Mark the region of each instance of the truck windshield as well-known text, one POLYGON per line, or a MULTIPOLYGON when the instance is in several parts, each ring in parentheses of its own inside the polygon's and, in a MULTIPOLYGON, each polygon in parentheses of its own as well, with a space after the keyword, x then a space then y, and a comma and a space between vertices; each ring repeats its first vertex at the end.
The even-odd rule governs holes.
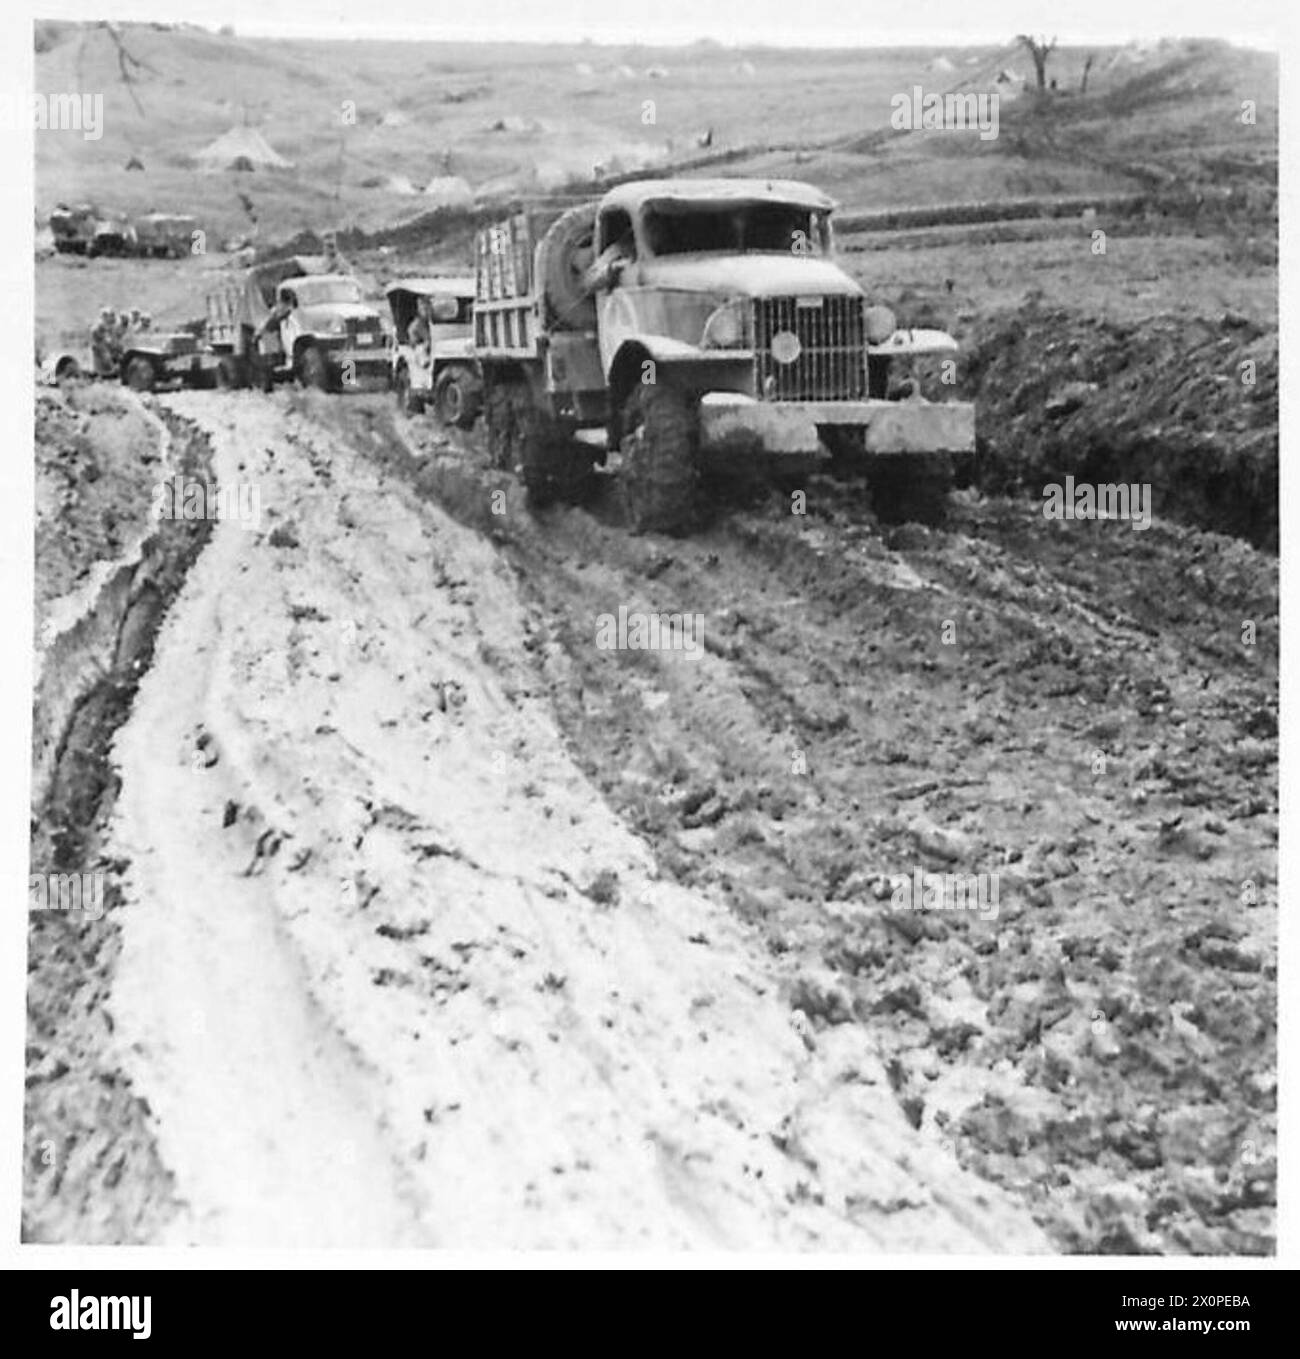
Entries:
POLYGON ((299 304, 303 306, 312 306, 341 303, 359 303, 362 299, 361 289, 356 280, 345 277, 298 280, 292 285, 299 304))
POLYGON ((797 205, 774 203, 727 204, 665 203, 649 204, 645 211, 645 236, 654 256, 703 252, 735 254, 749 252, 824 255, 829 252, 829 214, 797 205))

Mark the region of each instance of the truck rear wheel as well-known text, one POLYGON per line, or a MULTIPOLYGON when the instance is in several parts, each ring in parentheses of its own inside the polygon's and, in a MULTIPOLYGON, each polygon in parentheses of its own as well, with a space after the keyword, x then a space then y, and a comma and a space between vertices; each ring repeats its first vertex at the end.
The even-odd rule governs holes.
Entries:
POLYGON ((694 405, 688 394, 667 384, 635 384, 624 405, 620 482, 628 516, 635 531, 683 532, 699 518, 700 498, 698 455, 698 425, 694 405))
POLYGON ((230 390, 241 389, 247 385, 246 365, 238 356, 227 354, 220 357, 217 367, 217 384, 220 388, 230 390))
POLYGON ((522 465, 522 476, 530 504, 535 508, 543 508, 556 502, 571 502, 579 500, 590 484, 592 473, 591 452, 573 438, 571 432, 545 412, 538 410, 525 388, 525 405, 516 406, 515 424, 522 465))
POLYGON ((485 417, 487 427, 489 458, 492 467, 498 470, 513 471, 516 461, 514 383, 496 383, 489 387, 486 398, 485 417))
POLYGON ((592 452, 572 437, 568 429, 539 407, 526 380, 514 379, 490 384, 485 395, 489 454, 492 466, 498 470, 519 471, 533 508, 542 508, 558 501, 577 501, 590 485, 592 473, 592 452))

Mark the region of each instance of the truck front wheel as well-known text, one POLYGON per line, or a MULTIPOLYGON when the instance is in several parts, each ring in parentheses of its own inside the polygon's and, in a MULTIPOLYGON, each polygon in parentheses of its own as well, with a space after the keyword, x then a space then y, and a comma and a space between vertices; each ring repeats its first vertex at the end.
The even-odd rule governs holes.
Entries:
POLYGON ((664 383, 636 384, 624 403, 620 482, 628 515, 634 530, 676 533, 688 530, 699 518, 700 496, 698 454, 698 423, 694 402, 681 390, 664 383))
POLYGON ((156 378, 154 364, 149 358, 137 355, 129 359, 123 374, 124 383, 133 390, 139 392, 149 392, 153 390, 156 378))
POLYGON ((435 409, 439 418, 444 424, 464 430, 470 429, 476 420, 482 405, 482 383, 469 368, 457 364, 444 369, 437 377, 433 393, 435 409))
POLYGON ((330 386, 329 368, 324 355, 318 347, 311 344, 300 353, 297 364, 298 379, 303 386, 322 391, 328 391, 330 386))

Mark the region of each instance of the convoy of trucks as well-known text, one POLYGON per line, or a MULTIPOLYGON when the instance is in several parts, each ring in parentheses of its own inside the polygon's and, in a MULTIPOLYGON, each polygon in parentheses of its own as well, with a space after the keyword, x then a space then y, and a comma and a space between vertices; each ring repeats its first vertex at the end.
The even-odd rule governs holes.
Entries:
MULTIPOLYGON (((148 347, 123 355, 117 377, 140 390, 170 381, 268 389, 287 378, 321 390, 391 387, 406 414, 432 407, 442 423, 468 430, 483 413, 492 465, 520 473, 534 504, 575 497, 614 454, 630 522, 638 529, 682 531, 697 517, 701 479, 714 460, 824 460, 865 473, 878 518, 941 519, 954 456, 974 451, 974 407, 966 402, 924 400, 914 380, 891 381, 896 361, 956 352, 956 341, 943 331, 900 328, 891 310, 874 299, 835 262, 832 200, 808 184, 781 180, 667 179, 626 183, 578 207, 532 206, 476 231, 473 275, 402 279, 386 288, 389 316, 383 318, 335 256, 294 256, 250 268, 208 292, 205 321, 190 333, 148 336, 148 347)), ((154 251, 175 251, 193 228, 192 219, 155 213, 143 240, 154 251)), ((55 238, 83 242, 88 254, 103 222, 85 205, 63 211, 55 238)), ((45 367, 59 381, 59 355, 45 367)))

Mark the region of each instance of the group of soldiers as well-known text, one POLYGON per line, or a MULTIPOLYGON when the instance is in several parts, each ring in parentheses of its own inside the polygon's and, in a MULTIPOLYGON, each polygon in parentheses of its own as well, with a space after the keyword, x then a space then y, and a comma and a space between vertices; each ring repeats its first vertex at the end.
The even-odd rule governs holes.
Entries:
POLYGON ((152 315, 137 308, 127 312, 105 306, 100 309, 98 321, 91 331, 92 356, 95 372, 102 376, 110 376, 117 373, 129 336, 151 331, 152 315))

